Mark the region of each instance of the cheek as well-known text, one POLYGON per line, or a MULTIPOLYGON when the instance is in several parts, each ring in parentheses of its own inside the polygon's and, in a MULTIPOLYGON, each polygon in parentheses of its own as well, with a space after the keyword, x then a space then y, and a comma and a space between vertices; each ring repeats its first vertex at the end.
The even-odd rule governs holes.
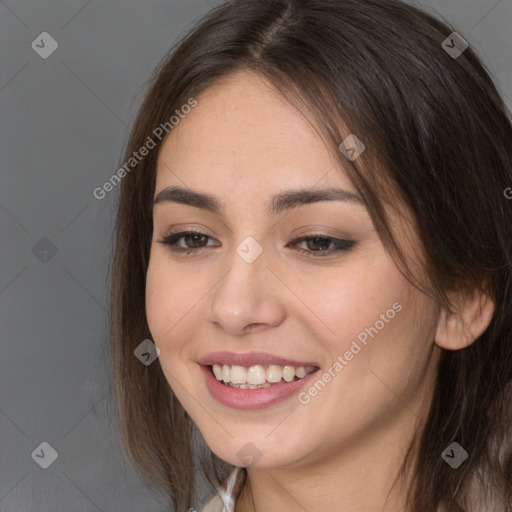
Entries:
POLYGON ((197 297, 194 301, 193 292, 187 287, 188 279, 183 274, 175 271, 164 256, 158 255, 152 255, 146 276, 146 292, 145 303, 147 320, 152 340, 160 350, 159 360, 161 368, 171 388, 182 403, 188 403, 188 395, 182 392, 181 382, 185 382, 188 377, 187 370, 181 362, 183 358, 182 352, 187 345, 187 341, 190 337, 190 333, 184 332, 194 304, 197 303, 197 297))
POLYGON ((371 265, 355 264, 336 273, 311 275, 298 281, 296 292, 299 297, 305 297, 306 306, 311 306, 309 314, 304 306, 302 318, 311 318, 309 329, 313 331, 317 339, 324 341, 332 355, 339 355, 350 349, 351 342, 359 336, 362 341, 369 336, 366 330, 374 326, 377 321, 377 331, 388 331, 391 324, 399 322, 403 312, 396 311, 403 308, 410 286, 389 260, 384 255, 374 260, 371 265))
POLYGON ((146 315, 150 330, 156 344, 161 345, 166 339, 170 338, 176 329, 180 319, 185 315, 189 299, 189 289, 184 282, 185 278, 172 270, 167 261, 159 255, 152 254, 149 264, 146 277, 146 315))
POLYGON ((146 276, 145 304, 146 310, 146 315, 149 327, 153 337, 157 337, 162 330, 162 325, 164 324, 163 315, 165 312, 165 305, 166 299, 164 291, 166 286, 162 286, 162 279, 161 272, 159 272, 159 265, 155 262, 155 258, 151 256, 146 276))
POLYGON ((171 262, 163 250, 158 248, 152 250, 146 277, 146 311, 149 325, 153 335, 159 338, 171 337, 175 331, 181 327, 182 321, 186 322, 188 315, 193 314, 198 308, 200 299, 204 296, 206 287, 204 276, 197 278, 197 273, 187 270, 185 266, 171 262))
POLYGON ((371 415, 371 408, 394 397, 388 388, 403 391, 405 396, 416 389, 422 379, 432 347, 436 324, 435 307, 431 300, 412 286, 388 259, 383 256, 371 266, 364 265, 339 275, 337 279, 302 280, 300 293, 308 299, 308 303, 313 305, 314 315, 308 313, 301 318, 313 318, 307 327, 326 352, 334 383, 328 393, 333 402, 338 402, 340 396, 350 397, 350 402, 360 404, 371 415), (403 389, 409 384, 413 387, 409 390, 403 389))
POLYGON ((337 340, 329 344, 328 348, 332 361, 340 363, 334 373, 338 376, 328 392, 330 400, 342 416, 347 403, 353 404, 360 416, 360 421, 373 421, 374 416, 382 414, 388 406, 400 408, 401 400, 407 403, 417 395, 424 384, 426 373, 430 368, 436 321, 436 307, 430 299, 404 281, 402 277, 395 274, 379 282, 381 286, 372 290, 368 285, 368 279, 359 293, 353 293, 349 300, 338 298, 338 304, 344 303, 338 310, 338 316, 331 316, 335 332, 339 335, 337 340))

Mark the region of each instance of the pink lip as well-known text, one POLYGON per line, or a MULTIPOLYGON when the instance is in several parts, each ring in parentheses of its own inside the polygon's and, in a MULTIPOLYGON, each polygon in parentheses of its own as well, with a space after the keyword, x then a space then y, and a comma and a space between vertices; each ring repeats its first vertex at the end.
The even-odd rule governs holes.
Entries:
POLYGON ((234 365, 248 367, 256 365, 265 365, 274 364, 282 366, 292 366, 296 367, 305 366, 313 366, 318 368, 319 364, 312 362, 307 362, 294 360, 290 360, 275 356, 269 353, 259 352, 237 353, 225 351, 221 351, 208 354, 202 358, 197 362, 201 365, 208 366, 215 364, 219 364, 234 365))
POLYGON ((295 381, 274 385, 268 388, 254 389, 239 389, 230 387, 217 380, 208 366, 202 365, 200 367, 205 376, 207 386, 212 396, 220 403, 228 407, 239 409, 258 409, 263 408, 284 400, 295 393, 307 383, 318 371, 317 369, 305 377, 295 381))

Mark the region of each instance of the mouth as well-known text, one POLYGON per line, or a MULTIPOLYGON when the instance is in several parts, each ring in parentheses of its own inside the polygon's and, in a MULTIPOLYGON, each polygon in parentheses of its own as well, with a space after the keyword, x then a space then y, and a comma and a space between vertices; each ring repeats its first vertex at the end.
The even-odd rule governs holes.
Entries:
POLYGON ((281 366, 274 364, 260 364, 247 367, 215 363, 207 365, 199 365, 205 377, 205 382, 211 396, 219 403, 230 408, 247 410, 264 408, 282 402, 298 393, 319 371, 319 367, 313 366, 300 366, 294 367, 290 365, 281 366))
POLYGON ((315 366, 300 366, 269 364, 260 364, 249 366, 250 367, 236 365, 218 364, 207 365, 208 371, 214 376, 217 381, 227 387, 239 389, 262 389, 289 383, 303 379, 319 368, 315 366))
POLYGON ((207 354, 197 362, 201 369, 205 378, 205 383, 212 397, 218 402, 227 407, 238 409, 259 409, 273 405, 292 397, 311 381, 320 368, 318 364, 312 361, 292 360, 265 352, 251 352, 241 353, 224 351, 207 354))

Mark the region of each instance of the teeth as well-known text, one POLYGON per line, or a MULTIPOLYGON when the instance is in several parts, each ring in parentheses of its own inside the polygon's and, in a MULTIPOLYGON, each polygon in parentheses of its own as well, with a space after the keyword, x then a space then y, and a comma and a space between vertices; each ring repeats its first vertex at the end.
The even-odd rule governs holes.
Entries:
POLYGON ((230 387, 234 387, 238 389, 259 389, 266 388, 271 386, 271 384, 265 382, 265 383, 260 385, 242 384, 231 384, 233 383, 226 384, 230 387))
POLYGON ((295 368, 291 366, 285 366, 283 370, 283 379, 288 382, 290 382, 294 380, 295 374, 295 368))
POLYGON ((222 379, 223 381, 223 370, 221 366, 216 364, 211 368, 213 368, 213 372, 217 380, 221 381, 222 379))
POLYGON ((247 384, 256 385, 264 384, 266 380, 266 373, 264 368, 260 364, 255 366, 251 366, 247 371, 247 384))
POLYGON ((275 383, 280 382, 282 378, 282 367, 277 365, 269 365, 268 369, 266 371, 266 379, 268 382, 275 383))
POLYGON ((295 369, 296 376, 299 378, 301 378, 305 377, 307 373, 305 368, 303 367, 299 367, 295 369))
POLYGON ((242 389, 256 389, 268 387, 272 384, 280 383, 284 379, 285 382, 292 382, 296 378, 301 379, 313 371, 316 367, 302 367, 272 365, 268 365, 267 369, 262 365, 255 365, 248 368, 235 365, 232 366, 215 364, 211 367, 217 380, 234 387, 242 389))
MULTIPOLYGON (((246 368, 239 366, 233 366, 231 367, 230 376, 230 382, 234 384, 243 384, 247 383, 247 372, 246 368)), ((225 369, 228 366, 224 366, 225 369)))

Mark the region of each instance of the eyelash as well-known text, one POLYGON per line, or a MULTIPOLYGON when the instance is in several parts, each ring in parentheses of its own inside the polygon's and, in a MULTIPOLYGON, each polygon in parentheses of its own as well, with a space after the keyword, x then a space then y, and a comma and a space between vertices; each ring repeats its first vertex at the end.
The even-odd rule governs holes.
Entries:
MULTIPOLYGON (((297 249, 300 253, 310 258, 319 258, 326 257, 338 252, 347 252, 351 250, 355 244, 355 242, 351 240, 346 240, 329 237, 319 233, 317 234, 313 233, 305 236, 294 239, 289 245, 295 245, 301 242, 318 239, 324 241, 326 240, 334 243, 334 248, 320 251, 313 251, 300 248, 297 249)), ((180 248, 176 246, 177 242, 188 235, 198 235, 210 239, 212 238, 199 231, 190 230, 176 233, 172 233, 166 236, 157 242, 165 245, 170 246, 170 250, 174 252, 190 254, 207 247, 191 248, 180 248)))

